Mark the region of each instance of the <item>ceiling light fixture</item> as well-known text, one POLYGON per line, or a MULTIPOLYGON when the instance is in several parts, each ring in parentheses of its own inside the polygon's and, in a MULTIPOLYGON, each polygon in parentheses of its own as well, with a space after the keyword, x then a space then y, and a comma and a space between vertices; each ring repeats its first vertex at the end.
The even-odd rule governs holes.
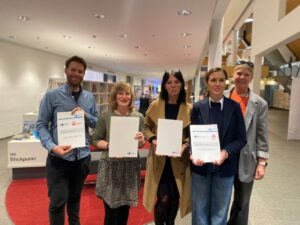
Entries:
POLYGON ((189 10, 181 10, 177 12, 178 15, 183 16, 187 16, 192 14, 193 13, 189 10))
POLYGON ((94 18, 95 17, 98 19, 104 19, 106 17, 102 14, 94 14, 94 18))
POLYGON ((30 20, 29 17, 23 16, 18 16, 18 19, 23 21, 27 21, 30 20))
POLYGON ((187 33, 185 32, 180 34, 182 35, 180 36, 186 37, 191 36, 191 33, 187 33))
POLYGON ((70 35, 64 35, 61 37, 68 39, 72 38, 71 37, 70 35))
POLYGON ((247 18, 245 21, 245 23, 249 23, 253 22, 253 18, 247 18))
POLYGON ((122 34, 118 37, 124 38, 127 38, 127 34, 122 34))

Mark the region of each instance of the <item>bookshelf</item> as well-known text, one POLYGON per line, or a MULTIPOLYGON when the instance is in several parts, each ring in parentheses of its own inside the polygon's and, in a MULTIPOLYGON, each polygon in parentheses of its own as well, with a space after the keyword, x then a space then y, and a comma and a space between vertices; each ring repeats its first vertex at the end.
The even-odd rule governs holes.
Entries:
MULTIPOLYGON (((107 111, 109 107, 109 101, 111 90, 114 84, 115 83, 111 83, 92 81, 83 81, 82 85, 83 89, 89 91, 93 94, 98 108, 98 113, 102 113, 107 111)), ((51 78, 49 79, 48 88, 50 90, 56 88, 65 84, 66 80, 61 78, 51 78)))

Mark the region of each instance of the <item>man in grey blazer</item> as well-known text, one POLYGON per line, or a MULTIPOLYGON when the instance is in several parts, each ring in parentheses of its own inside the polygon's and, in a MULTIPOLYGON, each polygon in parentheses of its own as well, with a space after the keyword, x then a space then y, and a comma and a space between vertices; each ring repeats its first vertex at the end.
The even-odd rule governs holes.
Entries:
POLYGON ((263 178, 265 174, 265 169, 267 165, 267 159, 269 158, 268 135, 268 107, 267 102, 249 89, 249 84, 253 78, 253 63, 242 61, 239 65, 235 67, 233 73, 234 87, 224 93, 224 95, 240 103, 241 108, 244 116, 248 143, 241 151, 239 157, 239 169, 238 173, 235 177, 234 186, 234 197, 230 213, 230 217, 228 221, 228 225, 247 225, 248 221, 250 198, 253 186, 254 180, 259 180, 263 178))

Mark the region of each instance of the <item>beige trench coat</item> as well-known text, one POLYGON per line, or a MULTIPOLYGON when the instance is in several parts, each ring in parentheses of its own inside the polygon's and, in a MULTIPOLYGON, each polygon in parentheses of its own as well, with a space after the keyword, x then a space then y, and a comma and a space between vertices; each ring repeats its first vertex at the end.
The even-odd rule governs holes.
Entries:
MULTIPOLYGON (((189 151, 185 151, 181 157, 171 158, 171 163, 174 175, 178 189, 180 197, 179 202, 179 206, 181 214, 181 218, 188 214, 191 210, 190 175, 190 168, 189 151)), ((158 185, 165 165, 166 157, 164 156, 157 156, 154 152, 153 145, 151 145, 148 156, 147 160, 146 171, 145 183, 144 187, 143 204, 144 206, 150 213, 153 209, 156 201, 156 197, 158 185)), ((157 99, 151 103, 147 111, 145 119, 145 129, 147 140, 156 135, 157 127, 159 117, 160 118, 165 118, 165 100, 157 99)), ((188 128, 190 121, 191 105, 182 103, 178 113, 177 120, 183 120, 183 141, 188 137, 188 128)))

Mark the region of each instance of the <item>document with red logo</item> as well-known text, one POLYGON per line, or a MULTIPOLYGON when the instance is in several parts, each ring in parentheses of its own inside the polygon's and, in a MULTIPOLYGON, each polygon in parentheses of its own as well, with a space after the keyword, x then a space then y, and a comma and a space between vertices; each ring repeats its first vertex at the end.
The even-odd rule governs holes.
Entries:
POLYGON ((58 145, 71 145, 72 147, 73 148, 84 147, 86 146, 85 137, 85 126, 84 115, 84 111, 78 111, 72 115, 71 112, 58 112, 57 115, 57 129, 58 141, 58 145))
POLYGON ((212 162, 216 160, 220 159, 220 146, 218 130, 217 124, 211 124, 209 125, 190 125, 190 126, 191 148, 193 157, 195 159, 200 159, 204 161, 205 162, 212 162))

